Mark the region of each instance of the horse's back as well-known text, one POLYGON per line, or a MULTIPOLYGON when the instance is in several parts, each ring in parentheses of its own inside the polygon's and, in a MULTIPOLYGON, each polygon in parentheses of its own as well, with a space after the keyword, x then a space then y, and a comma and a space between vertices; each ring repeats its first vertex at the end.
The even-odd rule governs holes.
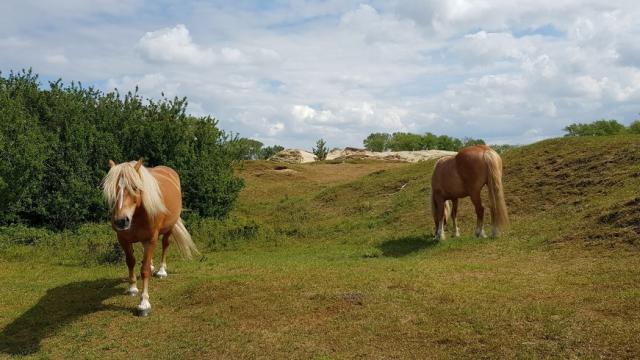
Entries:
POLYGON ((457 170, 457 161, 456 156, 447 156, 442 158, 441 158, 436 162, 432 176, 432 191, 439 196, 445 199, 451 199, 466 196, 463 182, 457 170))
POLYGON ((162 194, 164 204, 168 211, 165 217, 163 230, 170 229, 177 222, 180 217, 182 206, 182 202, 180 180, 179 176, 176 171, 169 167, 165 166, 157 166, 148 169, 157 181, 162 194))
POLYGON ((456 156, 456 163, 458 171, 467 185, 474 188, 483 186, 487 181, 488 172, 487 171, 487 166, 484 157, 485 152, 489 151, 493 151, 491 148, 485 145, 476 145, 474 146, 470 146, 460 150, 456 156))

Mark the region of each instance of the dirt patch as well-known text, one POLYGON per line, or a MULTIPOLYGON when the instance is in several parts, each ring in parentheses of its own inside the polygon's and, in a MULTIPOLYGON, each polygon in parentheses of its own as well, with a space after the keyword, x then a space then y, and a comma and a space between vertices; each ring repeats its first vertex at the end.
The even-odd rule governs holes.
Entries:
POLYGON ((304 150, 298 149, 285 149, 272 156, 269 160, 272 161, 290 163, 296 164, 313 162, 317 160, 317 158, 314 154, 304 150))
POLYGON ((457 152, 438 150, 404 151, 392 152, 374 152, 362 149, 347 147, 348 148, 333 150, 327 156, 327 160, 334 160, 363 159, 384 160, 389 161, 414 162, 430 160, 439 158, 445 156, 455 155, 457 152))

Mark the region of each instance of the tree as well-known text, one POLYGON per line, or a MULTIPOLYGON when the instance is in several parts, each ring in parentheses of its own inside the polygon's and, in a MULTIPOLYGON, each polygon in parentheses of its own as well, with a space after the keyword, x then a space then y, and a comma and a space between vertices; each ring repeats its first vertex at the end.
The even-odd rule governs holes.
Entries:
POLYGON ((0 225, 22 223, 59 229, 72 228, 83 222, 101 221, 107 218, 108 209, 104 206, 99 184, 108 170, 107 161, 111 159, 117 162, 128 161, 144 157, 146 166, 167 165, 177 170, 181 178, 185 207, 203 216, 224 217, 231 209, 244 182, 233 174, 234 145, 231 137, 217 127, 217 121, 209 117, 193 117, 185 114, 187 103, 186 98, 162 99, 158 101, 144 100, 135 92, 122 96, 116 91, 106 93, 74 83, 65 86, 61 81, 50 82, 48 90, 40 89, 37 76, 29 70, 4 76, 0 75, 0 201, 3 205, 0 215, 0 225))
POLYGON ((588 124, 580 123, 574 123, 569 125, 562 130, 568 133, 564 136, 601 136, 621 134, 626 131, 625 127, 616 120, 607 120, 603 119, 588 124))
POLYGON ((388 144, 390 137, 389 133, 371 133, 363 142, 365 148, 370 151, 382 152, 388 149, 388 144))
POLYGON ((395 151, 411 151, 422 150, 422 141, 423 139, 421 135, 410 133, 397 132, 392 134, 391 138, 389 139, 388 146, 390 150, 395 151))
POLYGON ((259 155, 259 159, 266 160, 281 151, 284 150, 284 147, 279 145, 272 145, 274 146, 270 146, 262 148, 259 155))
POLYGON ((312 149, 313 154, 317 156, 318 160, 325 160, 327 156, 328 152, 328 148, 326 147, 326 143, 321 137, 316 143, 316 147, 312 149))
POLYGON ((456 151, 460 150, 463 146, 462 140, 445 135, 442 135, 438 137, 438 145, 437 149, 444 150, 452 151, 456 151))
POLYGON ((259 141, 247 138, 235 136, 228 142, 228 146, 232 157, 239 160, 255 160, 259 158, 260 154, 263 144, 259 141))
POLYGON ((432 133, 428 132, 422 136, 421 145, 421 149, 425 150, 438 149, 438 137, 432 133))
POLYGON ((462 147, 466 147, 476 145, 485 145, 485 144, 484 140, 480 139, 474 139, 469 137, 465 137, 462 141, 463 144, 462 147))
POLYGON ((628 126, 628 132, 632 134, 636 134, 640 135, 640 120, 637 120, 633 122, 628 126))

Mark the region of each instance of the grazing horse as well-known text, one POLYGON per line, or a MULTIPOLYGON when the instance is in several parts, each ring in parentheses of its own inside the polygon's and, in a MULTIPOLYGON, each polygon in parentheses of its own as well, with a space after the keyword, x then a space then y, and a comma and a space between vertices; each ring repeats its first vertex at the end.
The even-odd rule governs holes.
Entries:
POLYGON ((492 236, 498 236, 499 232, 508 226, 508 215, 503 192, 502 179, 502 161, 499 155, 490 147, 483 145, 465 147, 454 156, 443 157, 436 163, 432 177, 432 212, 436 229, 435 236, 437 240, 445 239, 444 226, 450 216, 455 232, 455 236, 459 236, 459 230, 457 222, 458 199, 470 196, 477 216, 477 223, 475 233, 476 237, 486 237, 483 228, 484 208, 481 201, 481 191, 484 185, 488 185, 492 219, 492 236))
POLYGON ((129 272, 129 287, 126 293, 132 296, 138 295, 137 280, 134 271, 135 261, 132 243, 141 242, 144 250, 141 272, 143 287, 140 303, 137 307, 137 315, 146 316, 151 310, 148 288, 150 275, 153 270, 152 259, 159 235, 163 235, 161 266, 155 275, 162 278, 167 276, 166 262, 167 248, 171 236, 181 251, 188 259, 197 250, 180 217, 182 207, 181 190, 179 176, 173 169, 163 166, 148 168, 144 167, 141 160, 116 164, 109 159, 110 169, 103 181, 103 194, 112 212, 111 220, 112 228, 116 231, 118 240, 124 251, 129 272))

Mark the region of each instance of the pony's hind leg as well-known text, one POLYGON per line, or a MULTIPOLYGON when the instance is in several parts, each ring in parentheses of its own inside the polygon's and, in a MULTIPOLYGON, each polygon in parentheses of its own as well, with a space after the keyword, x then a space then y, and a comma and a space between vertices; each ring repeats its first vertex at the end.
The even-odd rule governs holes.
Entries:
POLYGON ((167 253, 167 249, 169 245, 169 238, 171 234, 170 232, 163 235, 162 244, 162 249, 161 264, 159 270, 154 275, 160 278, 164 278, 168 276, 167 271, 166 261, 167 253))
POLYGON ((125 294, 132 296, 136 296, 139 292, 137 286, 137 279, 134 271, 135 263, 135 259, 133 251, 133 245, 127 241, 121 240, 120 243, 125 253, 127 268, 128 266, 129 278, 129 286, 125 294))
POLYGON ((473 204, 474 205, 477 218, 477 221, 475 233, 476 237, 485 238, 486 236, 483 229, 484 209, 483 204, 482 206, 480 191, 476 192, 473 192, 470 197, 473 204))
POLYGON ((490 211, 491 212, 492 228, 491 236, 493 237, 497 237, 499 233, 497 226, 496 219, 496 212, 495 205, 493 204, 491 204, 490 211))
POLYGON ((458 199, 453 199, 452 202, 452 206, 451 215, 452 223, 454 230, 454 237, 459 237, 460 235, 459 229, 457 221, 458 201, 458 199))

